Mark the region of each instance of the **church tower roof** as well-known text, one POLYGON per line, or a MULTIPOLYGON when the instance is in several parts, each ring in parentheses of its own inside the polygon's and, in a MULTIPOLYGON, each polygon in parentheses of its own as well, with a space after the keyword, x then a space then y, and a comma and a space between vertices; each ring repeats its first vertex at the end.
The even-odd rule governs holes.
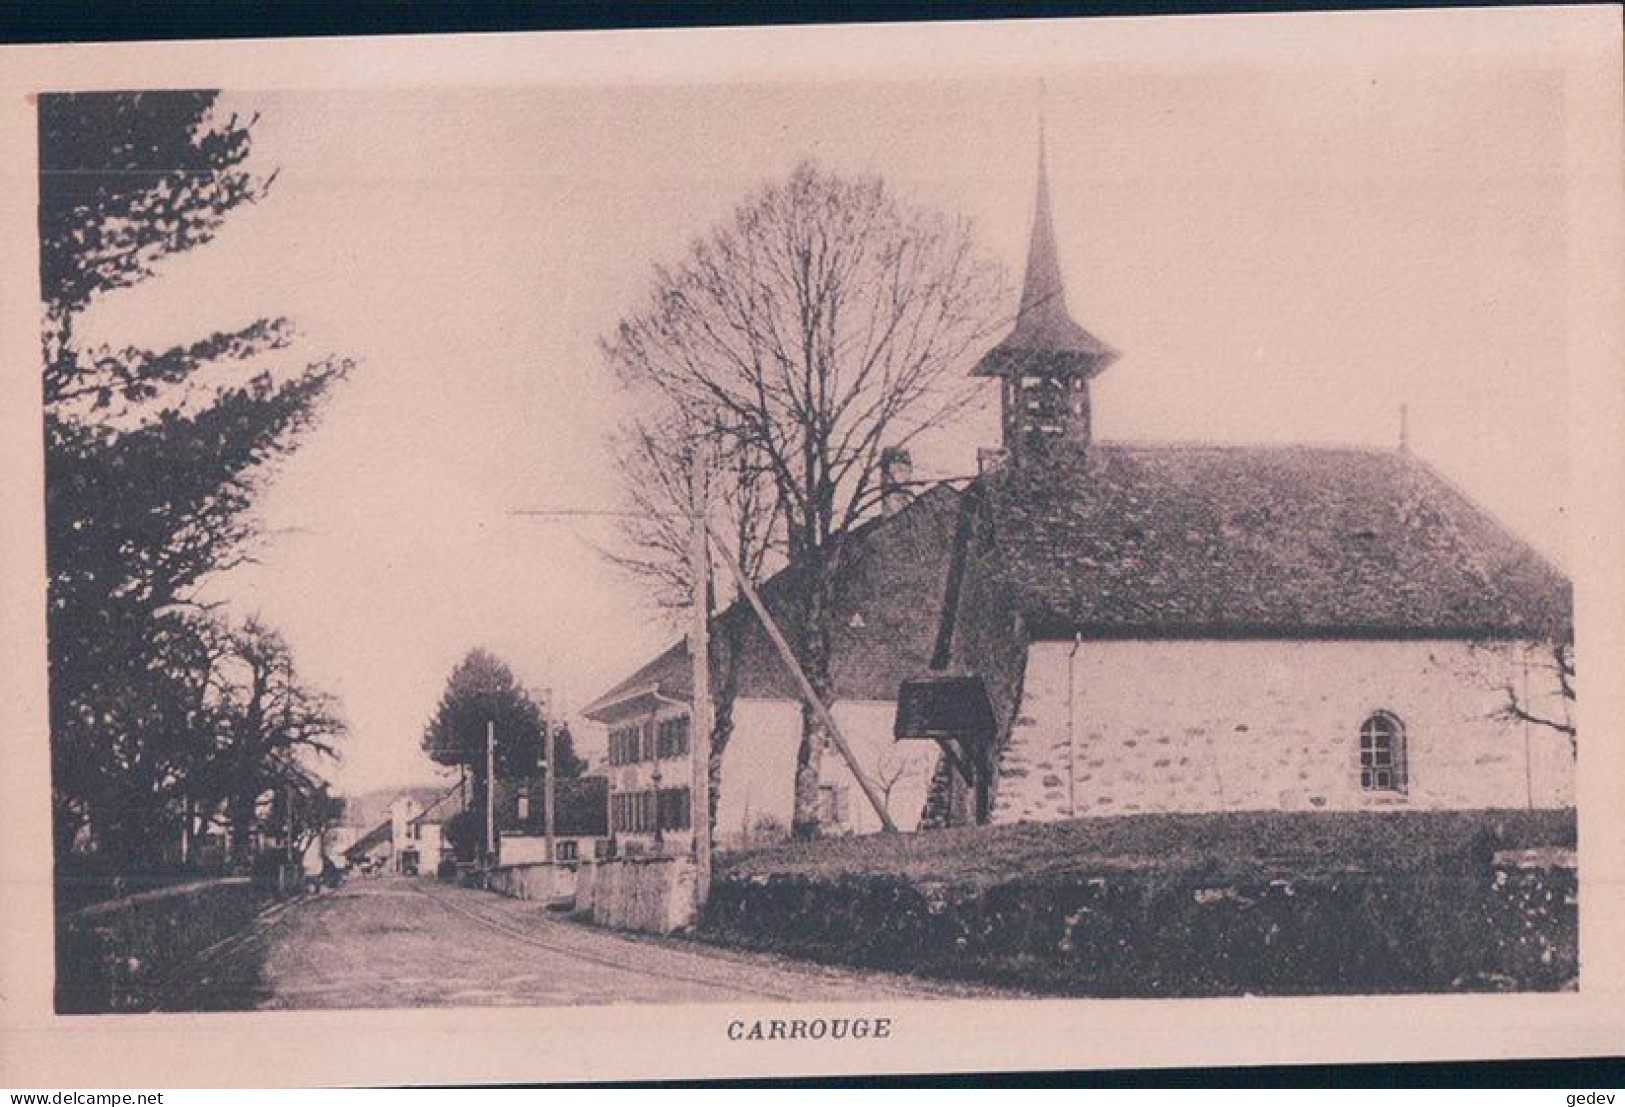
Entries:
POLYGON ((1069 313, 1054 232, 1044 139, 1041 131, 1035 211, 1024 283, 1016 324, 1010 333, 978 362, 973 375, 1006 377, 1035 372, 1092 378, 1118 358, 1118 352, 1078 324, 1069 313))

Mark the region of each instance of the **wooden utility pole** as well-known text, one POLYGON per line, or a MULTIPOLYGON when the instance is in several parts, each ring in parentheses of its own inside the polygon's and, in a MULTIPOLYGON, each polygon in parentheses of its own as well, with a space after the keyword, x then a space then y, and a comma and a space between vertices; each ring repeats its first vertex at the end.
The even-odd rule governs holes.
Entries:
MULTIPOLYGON (((550 718, 543 721, 546 739, 545 752, 544 801, 545 807, 544 818, 546 854, 550 862, 558 860, 555 843, 556 825, 555 809, 556 801, 556 763, 557 733, 556 726, 550 718)), ((549 712, 553 708, 549 696, 549 712)))
POLYGON ((719 539, 716 546, 797 685, 805 702, 810 706, 824 727, 878 816, 885 831, 894 834, 897 830, 878 788, 861 767, 826 705, 818 695, 803 671, 790 646, 725 542, 719 539))
POLYGON ((495 792, 494 754, 495 742, 494 720, 488 720, 486 750, 486 778, 487 782, 485 839, 487 856, 486 861, 487 865, 494 865, 496 859, 495 818, 494 814, 495 792))
POLYGON ((690 823, 696 874, 696 908, 702 912, 707 902, 711 879, 711 832, 709 791, 712 708, 709 675, 709 609, 710 575, 708 529, 708 483, 703 446, 696 446, 691 465, 691 508, 693 516, 690 557, 691 565, 692 623, 689 646, 692 668, 692 693, 689 731, 691 760, 690 823))

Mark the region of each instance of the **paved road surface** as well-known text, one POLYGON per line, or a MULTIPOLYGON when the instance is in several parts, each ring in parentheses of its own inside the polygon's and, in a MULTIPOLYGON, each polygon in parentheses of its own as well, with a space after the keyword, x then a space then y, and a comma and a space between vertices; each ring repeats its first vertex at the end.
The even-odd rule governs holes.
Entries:
POLYGON ((253 931, 215 951, 176 992, 169 1009, 536 1005, 644 1002, 682 1003, 749 999, 827 1001, 1003 994, 984 989, 815 965, 675 940, 626 936, 566 920, 533 903, 413 878, 354 878, 338 890, 300 900, 258 921, 253 931))

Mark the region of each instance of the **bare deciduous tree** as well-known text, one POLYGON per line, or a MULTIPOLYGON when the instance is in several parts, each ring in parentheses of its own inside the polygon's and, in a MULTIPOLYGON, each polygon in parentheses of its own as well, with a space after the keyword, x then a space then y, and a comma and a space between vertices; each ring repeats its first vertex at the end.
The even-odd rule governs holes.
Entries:
POLYGON ((1557 700, 1562 714, 1550 714, 1538 707, 1528 695, 1522 692, 1510 681, 1503 685, 1504 702, 1497 713, 1504 719, 1546 727, 1565 736, 1569 743, 1571 753, 1577 754, 1577 730, 1572 713, 1576 695, 1573 643, 1566 641, 1557 641, 1550 644, 1550 661, 1537 666, 1555 675, 1558 693, 1557 700))
POLYGON ((890 810, 893 791, 901 782, 914 776, 915 765, 893 746, 884 746, 870 765, 870 775, 878 787, 886 807, 890 810))
MULTIPOLYGON (((827 609, 847 556, 847 536, 880 502, 880 454, 946 422, 974 401, 964 373, 966 358, 993 334, 1002 285, 998 269, 978 253, 968 223, 906 208, 875 178, 843 179, 804 163, 783 182, 764 187, 694 247, 676 268, 657 267, 651 298, 641 312, 625 319, 603 347, 608 360, 630 384, 654 384, 685 417, 711 423, 715 438, 751 451, 767 469, 782 517, 792 605, 787 628, 812 688, 827 704, 833 697, 827 609)), ((793 833, 803 838, 817 834, 820 758, 826 739, 816 713, 804 704, 796 770, 793 833)))
MULTIPOLYGON (((621 518, 621 549, 600 550, 607 559, 649 584, 654 602, 663 609, 687 609, 692 602, 692 574, 690 565, 692 466, 704 463, 710 492, 708 515, 714 535, 729 538, 740 566, 752 581, 758 580, 778 546, 779 512, 768 470, 758 451, 734 438, 720 440, 714 429, 722 424, 722 414, 712 411, 697 418, 665 405, 657 395, 651 405, 663 408, 656 418, 640 419, 618 433, 612 443, 622 494, 633 513, 621 518)), ((714 612, 730 605, 736 590, 730 574, 714 575, 707 584, 710 609, 714 612)))
MULTIPOLYGON (((779 524, 778 502, 764 464, 750 445, 731 438, 717 443, 712 429, 724 421, 715 411, 702 420, 688 417, 656 396, 655 405, 666 408, 662 419, 636 422, 613 443, 623 494, 635 513, 621 520, 622 549, 599 552, 650 586, 655 603, 665 609, 687 609, 693 600, 693 575, 689 554, 692 523, 692 466, 705 464, 710 495, 707 514, 716 539, 730 542, 741 569, 754 584, 760 580, 777 546, 779 524)), ((710 658, 713 717, 708 768, 710 779, 710 817, 713 828, 720 803, 722 758, 734 731, 734 706, 740 690, 740 656, 745 611, 735 610, 713 624, 710 658)), ((708 619, 732 607, 739 599, 731 573, 718 574, 714 567, 704 595, 708 619)))
POLYGON ((247 860, 261 796, 291 788, 303 793, 313 791, 320 783, 299 761, 306 757, 337 759, 337 743, 348 730, 331 697, 306 685, 296 672, 291 651, 280 634, 252 618, 230 635, 228 651, 217 669, 220 727, 214 770, 220 795, 224 798, 231 835, 230 847, 233 860, 247 860))

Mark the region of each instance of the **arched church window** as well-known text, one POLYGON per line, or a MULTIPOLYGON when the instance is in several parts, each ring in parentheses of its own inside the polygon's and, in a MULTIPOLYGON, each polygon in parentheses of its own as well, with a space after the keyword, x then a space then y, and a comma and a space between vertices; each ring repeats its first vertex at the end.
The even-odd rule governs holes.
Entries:
POLYGON ((1379 711, 1368 717, 1360 728, 1360 759, 1362 788, 1367 791, 1381 791, 1402 792, 1406 791, 1406 756, 1404 726, 1397 717, 1385 711, 1379 711))

